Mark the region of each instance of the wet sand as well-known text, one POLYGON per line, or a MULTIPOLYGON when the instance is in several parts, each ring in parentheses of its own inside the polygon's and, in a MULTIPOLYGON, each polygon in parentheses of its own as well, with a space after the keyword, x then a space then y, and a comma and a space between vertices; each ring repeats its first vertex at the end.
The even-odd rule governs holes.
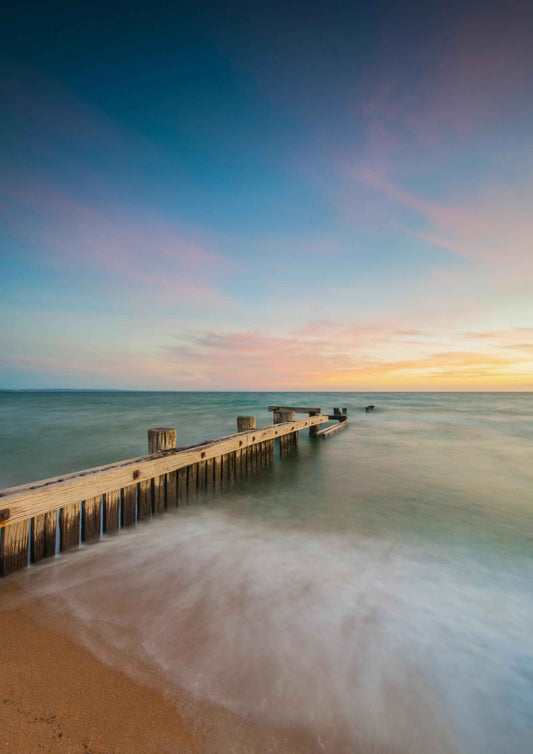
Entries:
POLYGON ((303 752, 315 749, 315 745, 296 731, 275 730, 241 718, 222 708, 200 702, 181 692, 168 698, 157 690, 136 682, 118 670, 102 663, 87 650, 72 640, 60 623, 61 617, 53 624, 49 606, 24 597, 21 604, 11 609, 9 605, 21 597, 20 590, 2 583, 0 599, 0 701, 1 707, 0 750, 20 754, 37 752, 102 753, 117 752, 192 753, 237 752, 303 752))

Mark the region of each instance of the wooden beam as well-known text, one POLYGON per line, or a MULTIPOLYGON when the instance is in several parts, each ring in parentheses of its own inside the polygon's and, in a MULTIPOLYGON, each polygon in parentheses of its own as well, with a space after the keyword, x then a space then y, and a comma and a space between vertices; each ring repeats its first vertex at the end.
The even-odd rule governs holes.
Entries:
POLYGON ((326 439, 340 430, 345 428, 349 425, 347 421, 341 421, 336 424, 329 427, 323 429, 318 432, 317 437, 324 439, 326 439))
POLYGON ((296 413, 304 413, 308 414, 312 413, 319 414, 321 413, 321 408, 306 407, 284 406, 269 406, 268 409, 269 412, 288 411, 292 411, 296 413))

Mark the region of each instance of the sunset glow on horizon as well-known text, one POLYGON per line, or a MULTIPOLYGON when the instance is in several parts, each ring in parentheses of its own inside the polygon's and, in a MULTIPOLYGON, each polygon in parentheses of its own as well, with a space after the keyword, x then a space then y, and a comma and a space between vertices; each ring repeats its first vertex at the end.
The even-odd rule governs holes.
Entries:
POLYGON ((66 5, 53 2, 12 7, 5 22, 0 81, 2 101, 0 176, 1 288, 0 388, 105 388, 187 390, 533 390, 533 8, 529 2, 436 4, 200 3, 185 5, 131 3, 66 5))

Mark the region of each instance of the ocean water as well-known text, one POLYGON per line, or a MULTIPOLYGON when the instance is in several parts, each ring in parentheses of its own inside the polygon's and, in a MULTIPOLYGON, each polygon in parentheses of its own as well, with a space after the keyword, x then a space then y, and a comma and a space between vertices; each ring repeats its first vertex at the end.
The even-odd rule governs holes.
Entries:
POLYGON ((412 753, 525 754, 531 751, 533 736, 533 394, 503 393, 290 393, 23 393, 0 393, 0 486, 4 487, 146 453, 146 430, 152 426, 176 427, 179 446, 233 432, 237 414, 256 414, 259 425, 271 423, 267 405, 348 406, 350 427, 328 440, 312 442, 301 432, 299 452, 213 500, 179 510, 11 577, 11 581, 77 621, 78 636, 96 655, 141 679, 145 670, 168 693, 180 688, 259 722, 303 732, 307 751, 412 753), (375 413, 363 412, 368 403, 376 404, 375 413))

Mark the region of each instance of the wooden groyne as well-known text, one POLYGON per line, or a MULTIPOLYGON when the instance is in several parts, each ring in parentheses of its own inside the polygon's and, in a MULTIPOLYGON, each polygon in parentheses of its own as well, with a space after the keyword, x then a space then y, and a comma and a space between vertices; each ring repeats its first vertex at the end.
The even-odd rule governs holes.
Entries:
POLYGON ((158 428, 148 430, 148 455, 11 488, 0 491, 0 577, 57 554, 90 542, 163 512, 215 494, 233 485, 237 480, 251 478, 273 463, 274 455, 274 442, 278 440, 281 457, 297 449, 299 432, 308 428, 311 437, 321 437, 320 425, 336 420, 340 423, 328 428, 333 431, 346 423, 347 416, 336 409, 333 415, 323 414, 320 408, 296 407, 269 407, 273 414, 273 425, 257 428, 255 417, 241 416, 237 418, 237 433, 184 447, 176 448, 176 429, 158 428), (296 419, 295 413, 306 413, 306 418, 296 419))

